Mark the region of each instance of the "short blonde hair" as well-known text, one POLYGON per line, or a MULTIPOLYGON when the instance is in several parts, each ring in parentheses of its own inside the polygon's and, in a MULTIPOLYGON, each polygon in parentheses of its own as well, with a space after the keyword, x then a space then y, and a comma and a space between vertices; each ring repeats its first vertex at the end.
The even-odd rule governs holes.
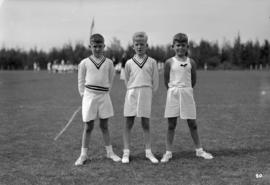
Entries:
POLYGON ((134 33, 134 34, 132 38, 133 42, 140 40, 141 42, 141 40, 147 42, 148 38, 147 34, 144 32, 138 32, 134 33))

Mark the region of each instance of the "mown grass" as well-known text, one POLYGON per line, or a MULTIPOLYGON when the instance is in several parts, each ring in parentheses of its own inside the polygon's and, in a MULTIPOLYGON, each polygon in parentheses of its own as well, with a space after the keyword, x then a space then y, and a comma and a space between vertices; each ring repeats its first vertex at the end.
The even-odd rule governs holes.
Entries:
MULTIPOLYGON (((53 139, 64 126, 80 103, 80 99, 77 90, 77 74, 50 74, 46 72, 16 71, 0 71, 0 185, 55 185, 59 184, 68 185, 76 184, 81 185, 91 184, 166 185, 197 185, 201 184, 210 185, 236 185, 241 184, 245 185, 270 184, 270 115, 270 72, 232 71, 198 71, 198 81, 194 91, 197 104, 199 131, 204 148, 214 154, 215 158, 211 161, 196 158, 193 145, 188 128, 184 120, 180 120, 177 127, 174 145, 174 156, 172 161, 166 164, 153 165, 144 158, 143 133, 138 118, 132 132, 131 160, 130 164, 115 163, 105 158, 105 150, 97 121, 91 140, 91 145, 89 155, 91 159, 84 167, 77 167, 73 165, 80 152, 81 135, 83 126, 80 113, 78 114, 69 128, 55 143, 53 139), (256 178, 256 174, 262 174, 263 178, 256 178)), ((167 127, 167 122, 163 117, 166 93, 161 75, 159 91, 154 95, 151 126, 153 151, 160 159, 165 150, 165 135, 167 127)), ((116 76, 111 94, 115 112, 115 116, 110 119, 110 127, 112 142, 116 153, 122 156, 122 127, 124 120, 122 116, 125 88, 123 82, 116 76)))

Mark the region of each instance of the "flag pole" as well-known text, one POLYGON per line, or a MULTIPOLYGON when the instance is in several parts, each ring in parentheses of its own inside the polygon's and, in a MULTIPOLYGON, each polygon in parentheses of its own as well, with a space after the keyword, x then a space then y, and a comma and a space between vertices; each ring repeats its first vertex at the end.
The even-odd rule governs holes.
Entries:
POLYGON ((56 141, 66 130, 72 122, 78 112, 80 111, 81 107, 80 105, 74 112, 73 114, 63 129, 58 133, 54 139, 56 141))
POLYGON ((90 28, 90 38, 93 33, 94 25, 95 25, 94 18, 93 16, 92 21, 90 28))

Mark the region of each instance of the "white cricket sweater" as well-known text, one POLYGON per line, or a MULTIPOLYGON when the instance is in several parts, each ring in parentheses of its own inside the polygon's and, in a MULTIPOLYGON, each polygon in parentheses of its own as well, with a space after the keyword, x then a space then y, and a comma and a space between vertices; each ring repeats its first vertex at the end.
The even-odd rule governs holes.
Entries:
POLYGON ((151 87, 155 92, 158 88, 159 82, 159 74, 156 60, 148 56, 141 58, 136 55, 135 56, 127 61, 125 65, 125 82, 128 90, 129 89, 139 87, 151 87))
POLYGON ((84 92, 85 88, 88 88, 88 90, 99 92, 108 92, 112 84, 114 75, 115 73, 113 64, 112 60, 109 59, 105 57, 103 57, 99 59, 91 55, 90 57, 83 59, 80 63, 78 67, 78 89, 81 96, 85 93, 84 92))

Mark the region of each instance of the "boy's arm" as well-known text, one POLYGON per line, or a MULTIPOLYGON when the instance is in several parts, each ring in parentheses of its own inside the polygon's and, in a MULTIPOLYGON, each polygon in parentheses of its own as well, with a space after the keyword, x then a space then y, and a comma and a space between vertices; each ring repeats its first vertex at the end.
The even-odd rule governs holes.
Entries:
POLYGON ((194 85, 195 86, 197 78, 196 71, 196 64, 194 60, 192 59, 190 59, 191 67, 191 81, 192 85, 191 83, 193 89, 194 85))
POLYGON ((129 66, 127 61, 124 69, 125 79, 124 78, 125 82, 126 87, 127 86, 130 76, 130 71, 129 66))
POLYGON ((113 62, 110 63, 109 76, 109 82, 111 87, 112 87, 113 81, 115 75, 115 71, 114 67, 113 62))
POLYGON ((78 67, 78 89, 81 96, 82 97, 84 93, 85 78, 86 72, 86 68, 84 62, 81 62, 78 67))
POLYGON ((170 78, 170 71, 171 65, 170 67, 171 63, 170 65, 170 60, 166 60, 164 68, 164 80, 165 86, 168 90, 168 85, 170 78))
POLYGON ((152 75, 153 81, 153 91, 156 91, 158 89, 159 83, 159 74, 158 70, 157 63, 155 60, 153 63, 153 77, 152 75))

